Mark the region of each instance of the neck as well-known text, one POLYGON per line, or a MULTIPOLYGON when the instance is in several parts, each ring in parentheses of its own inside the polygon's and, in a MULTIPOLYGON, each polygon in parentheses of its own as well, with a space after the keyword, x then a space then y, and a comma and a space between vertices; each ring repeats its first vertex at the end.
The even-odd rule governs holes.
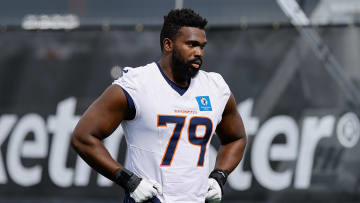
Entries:
POLYGON ((173 70, 174 68, 171 64, 171 60, 168 60, 167 58, 163 58, 159 60, 160 67, 165 75, 173 82, 177 85, 184 88, 188 86, 190 82, 190 80, 183 79, 178 77, 177 76, 173 70))

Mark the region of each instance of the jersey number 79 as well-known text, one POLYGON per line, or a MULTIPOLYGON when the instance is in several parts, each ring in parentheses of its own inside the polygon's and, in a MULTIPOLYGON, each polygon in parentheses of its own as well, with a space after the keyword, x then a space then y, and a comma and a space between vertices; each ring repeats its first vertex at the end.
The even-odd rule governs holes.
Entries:
MULTIPOLYGON (((200 152, 198 161, 196 165, 202 167, 204 163, 204 159, 206 151, 206 146, 210 138, 213 129, 213 125, 211 119, 204 117, 197 117, 195 116, 190 119, 188 127, 188 139, 191 144, 195 145, 200 147, 200 152), (203 136, 197 136, 196 132, 198 126, 205 126, 205 132, 203 136)), ((167 127, 167 124, 175 124, 175 126, 171 136, 168 142, 167 147, 164 154, 161 162, 161 166, 170 166, 176 150, 177 145, 180 139, 183 128, 185 125, 186 117, 184 116, 160 115, 158 115, 157 126, 160 127, 167 127)))

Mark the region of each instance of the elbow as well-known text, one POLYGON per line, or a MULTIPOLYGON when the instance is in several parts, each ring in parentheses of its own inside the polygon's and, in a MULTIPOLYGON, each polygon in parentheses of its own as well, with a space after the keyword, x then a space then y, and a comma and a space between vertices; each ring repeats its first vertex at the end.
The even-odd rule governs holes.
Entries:
POLYGON ((98 138, 94 136, 90 133, 86 131, 86 132, 75 129, 71 137, 71 145, 73 149, 79 153, 82 153, 89 150, 89 149, 97 146, 102 143, 101 142, 98 138))
POLYGON ((241 148, 242 154, 244 153, 247 143, 248 142, 247 137, 245 132, 243 132, 238 140, 240 148, 241 148))
POLYGON ((78 153, 83 151, 87 146, 92 145, 91 140, 88 133, 83 132, 76 129, 75 129, 73 133, 72 132, 71 141, 71 145, 73 149, 78 152, 78 153))
POLYGON ((71 144, 72 148, 76 150, 76 151, 80 151, 79 150, 81 147, 81 134, 75 131, 74 131, 71 137, 71 144))

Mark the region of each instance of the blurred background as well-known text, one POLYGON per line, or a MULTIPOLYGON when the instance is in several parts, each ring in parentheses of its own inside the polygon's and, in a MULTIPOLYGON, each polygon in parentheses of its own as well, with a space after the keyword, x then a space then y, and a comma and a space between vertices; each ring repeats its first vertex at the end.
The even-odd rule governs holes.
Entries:
MULTIPOLYGON (((24 1, 0 0, 0 202, 122 202, 122 189, 91 170, 76 154, 70 146, 71 133, 79 118, 87 108, 113 80, 121 76, 123 66, 137 67, 157 60, 161 57, 159 36, 164 17, 173 8, 191 8, 208 19, 207 36, 208 44, 205 50, 203 70, 219 72, 228 83, 236 99, 248 136, 248 143, 244 159, 231 175, 225 188, 224 203, 329 202, 353 203, 360 202, 360 147, 359 143, 360 131, 360 23, 360 1, 354 0, 180 0, 146 1, 142 0, 122 1, 109 0, 105 1, 83 0, 24 1)), ((104 142, 112 155, 121 162, 125 162, 126 144, 120 127, 104 142)), ((214 162, 219 142, 215 137, 212 141, 209 152, 210 162, 214 162)))

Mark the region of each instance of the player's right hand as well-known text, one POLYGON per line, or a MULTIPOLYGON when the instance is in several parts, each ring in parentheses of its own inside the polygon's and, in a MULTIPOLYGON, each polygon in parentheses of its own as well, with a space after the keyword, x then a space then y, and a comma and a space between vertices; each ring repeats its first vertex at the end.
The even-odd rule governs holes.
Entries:
POLYGON ((130 193, 130 197, 134 199, 136 203, 137 202, 143 202, 150 199, 155 196, 162 194, 162 188, 160 184, 155 181, 142 179, 140 183, 133 192, 130 193))

